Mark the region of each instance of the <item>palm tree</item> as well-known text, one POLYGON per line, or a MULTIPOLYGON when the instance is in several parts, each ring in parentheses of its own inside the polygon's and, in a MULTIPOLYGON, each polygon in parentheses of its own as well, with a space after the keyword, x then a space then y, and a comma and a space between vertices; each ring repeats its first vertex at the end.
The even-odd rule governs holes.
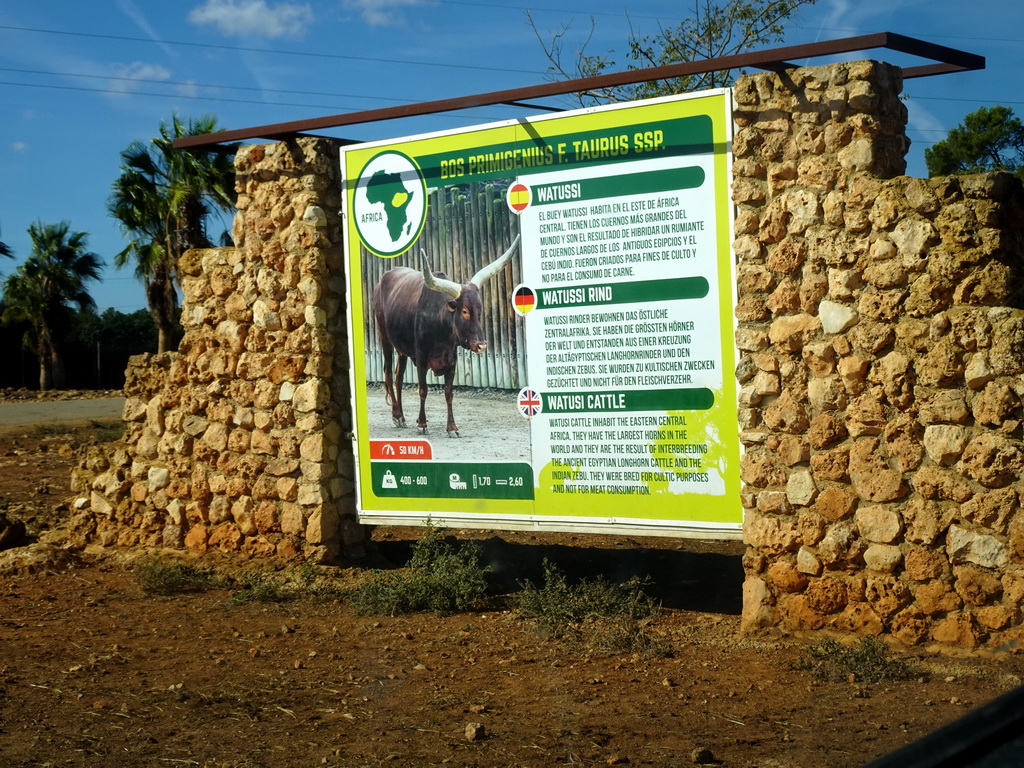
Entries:
POLYGON ((136 275, 143 281, 150 310, 158 329, 158 351, 163 352, 170 348, 174 326, 177 321, 179 276, 178 259, 190 248, 211 247, 204 224, 214 208, 229 212, 234 206, 234 169, 230 156, 222 153, 175 150, 171 144, 177 138, 220 131, 214 116, 203 116, 184 124, 175 114, 170 124, 161 123, 159 136, 148 143, 134 142, 121 152, 121 174, 115 182, 108 203, 108 212, 120 222, 122 231, 129 239, 129 245, 114 258, 118 268, 134 261, 136 275))
POLYGON ((13 252, 9 246, 1 241, 0 242, 0 256, 4 256, 13 258, 13 252))
POLYGON ((95 304, 86 287, 87 281, 99 280, 102 262, 98 255, 87 250, 87 233, 71 232, 69 223, 64 221, 57 224, 34 223, 28 230, 32 243, 32 253, 24 263, 4 280, 3 293, 4 308, 2 322, 26 322, 30 328, 27 338, 36 349, 40 367, 39 389, 63 388, 65 383, 63 344, 73 321, 73 307, 81 311, 95 309, 95 304))

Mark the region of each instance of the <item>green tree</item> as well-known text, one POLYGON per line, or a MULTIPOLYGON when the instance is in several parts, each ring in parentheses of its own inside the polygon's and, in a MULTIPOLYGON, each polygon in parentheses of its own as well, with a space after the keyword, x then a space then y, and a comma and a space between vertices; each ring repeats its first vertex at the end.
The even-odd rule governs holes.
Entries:
POLYGON ((27 230, 32 242, 32 252, 26 261, 4 281, 3 292, 4 309, 2 316, 3 323, 24 322, 30 326, 26 341, 34 347, 39 360, 39 387, 44 390, 65 387, 64 345, 72 326, 75 308, 82 311, 94 308, 95 304, 86 287, 86 282, 99 280, 102 261, 95 253, 87 250, 87 233, 71 232, 69 223, 65 221, 57 224, 35 223, 27 230))
POLYGON ((967 115, 961 124, 950 131, 946 138, 925 149, 926 164, 930 176, 978 173, 992 171, 1009 171, 1024 180, 1024 124, 1015 116, 1011 108, 998 105, 994 107, 983 107, 967 115))
POLYGON ((114 389, 123 387, 129 357, 146 352, 151 353, 157 350, 157 331, 150 312, 144 308, 131 313, 122 313, 112 308, 108 308, 100 314, 90 311, 76 313, 73 329, 67 343, 68 387, 114 389))
POLYGON ((150 313, 145 310, 139 310, 129 313, 122 313, 112 308, 108 308, 101 315, 100 337, 104 345, 112 349, 123 350, 126 356, 155 351, 157 347, 157 332, 150 313))
POLYGON ((134 141, 121 154, 121 174, 114 183, 108 202, 108 212, 120 222, 122 231, 129 240, 128 246, 114 257, 118 269, 132 262, 145 287, 147 302, 158 330, 160 353, 171 348, 178 316, 179 259, 188 249, 210 247, 206 224, 209 216, 216 210, 229 211, 234 207, 234 169, 230 155, 214 152, 192 152, 174 149, 172 143, 177 138, 220 131, 215 116, 206 115, 184 123, 175 114, 170 124, 161 123, 159 136, 146 143, 134 141))
MULTIPOLYGON (((566 64, 565 45, 572 23, 563 24, 546 41, 527 11, 527 17, 550 62, 549 74, 557 79, 571 79, 595 76, 622 68, 637 69, 730 56, 784 40, 786 23, 804 6, 813 5, 817 0, 694 0, 692 14, 674 26, 660 26, 656 34, 642 34, 630 24, 624 63, 617 61, 614 50, 604 54, 591 54, 587 51, 596 27, 592 18, 589 34, 574 51, 574 59, 566 64)), ((683 93, 728 86, 735 80, 736 71, 726 70, 619 87, 597 89, 577 94, 578 101, 584 106, 683 93)))
POLYGON ((4 256, 13 258, 13 252, 8 245, 0 241, 0 256, 4 256))

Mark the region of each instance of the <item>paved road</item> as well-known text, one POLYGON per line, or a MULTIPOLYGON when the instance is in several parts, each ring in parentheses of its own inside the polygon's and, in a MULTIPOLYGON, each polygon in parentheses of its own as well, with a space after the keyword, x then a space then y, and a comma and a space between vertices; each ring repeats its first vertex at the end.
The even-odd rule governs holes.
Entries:
POLYGON ((55 401, 35 401, 0 403, 0 428, 22 425, 60 423, 72 424, 79 422, 116 419, 121 416, 125 398, 100 398, 94 399, 55 401))

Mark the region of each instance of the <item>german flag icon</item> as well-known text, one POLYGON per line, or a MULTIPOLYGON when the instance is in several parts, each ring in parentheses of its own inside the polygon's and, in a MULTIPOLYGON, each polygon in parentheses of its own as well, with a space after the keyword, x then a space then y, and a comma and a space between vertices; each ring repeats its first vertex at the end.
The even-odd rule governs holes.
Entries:
POLYGON ((524 316, 532 310, 536 305, 536 296, 534 290, 524 285, 520 285, 515 290, 513 300, 514 310, 518 313, 524 316))

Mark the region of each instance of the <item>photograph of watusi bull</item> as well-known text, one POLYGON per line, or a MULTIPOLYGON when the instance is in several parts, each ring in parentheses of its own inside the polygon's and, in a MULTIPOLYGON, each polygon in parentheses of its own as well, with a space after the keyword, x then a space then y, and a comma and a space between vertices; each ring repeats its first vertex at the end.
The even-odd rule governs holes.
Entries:
POLYGON ((426 435, 427 423, 425 409, 428 370, 444 378, 444 391, 447 407, 447 433, 449 437, 460 437, 454 420, 452 406, 457 349, 461 347, 479 354, 487 349, 481 322, 483 311, 481 289, 485 282, 500 271, 511 257, 521 239, 518 234, 506 252, 482 268, 465 285, 452 281, 442 272, 432 272, 426 255, 421 248, 422 272, 406 267, 395 267, 384 273, 373 290, 373 309, 383 356, 385 396, 392 409, 394 426, 405 427, 405 419, 402 404, 402 387, 407 362, 411 359, 417 370, 420 403, 417 426, 426 435), (398 356, 396 366, 393 359, 396 351, 398 356))

